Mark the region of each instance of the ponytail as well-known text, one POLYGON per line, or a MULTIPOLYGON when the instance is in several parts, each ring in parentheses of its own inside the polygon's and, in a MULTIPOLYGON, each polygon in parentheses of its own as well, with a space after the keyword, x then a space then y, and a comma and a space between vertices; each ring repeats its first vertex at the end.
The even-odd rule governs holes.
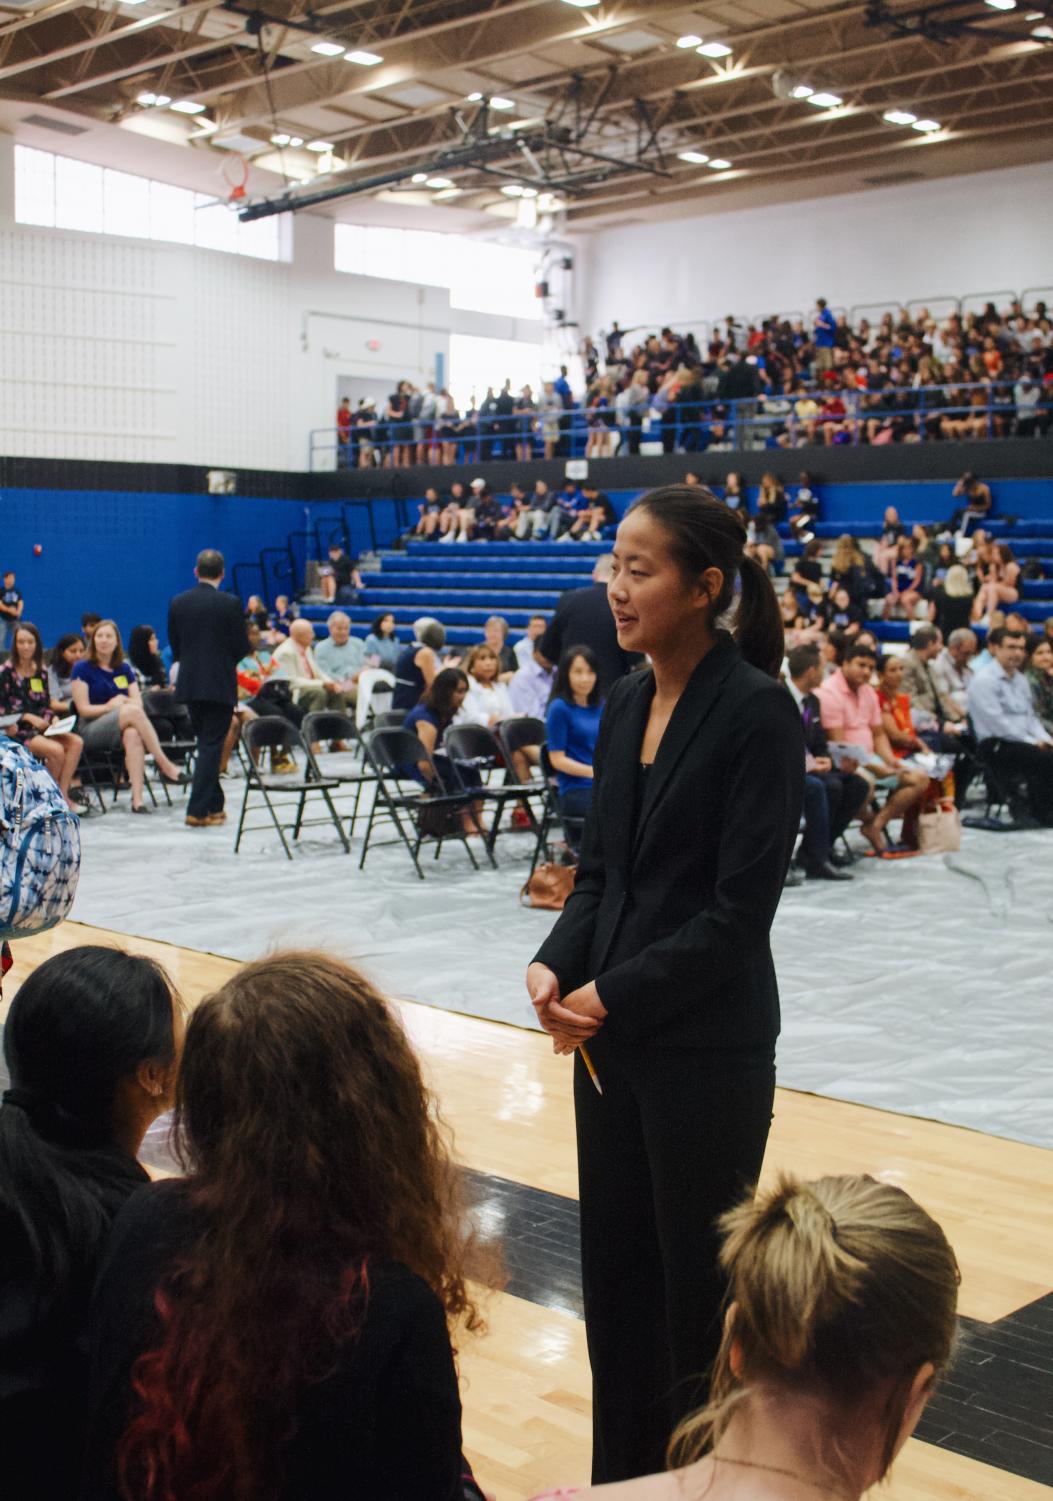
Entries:
POLYGON ((784 632, 777 598, 765 570, 745 553, 745 534, 740 516, 703 486, 669 485, 643 494, 629 510, 646 510, 668 535, 672 553, 686 574, 696 578, 709 569, 719 569, 724 581, 713 602, 713 621, 725 614, 733 603, 737 576, 742 582, 734 638, 745 660, 773 678, 779 675, 784 653, 784 632))
POLYGON ((722 1217, 721 1265, 728 1277, 728 1314, 706 1408, 683 1422, 670 1443, 669 1464, 686 1464, 717 1445, 734 1412, 758 1385, 777 1386, 788 1378, 796 1391, 810 1391, 830 1402, 850 1404, 891 1384, 895 1395, 886 1413, 884 1467, 890 1464, 913 1376, 930 1361, 938 1373, 948 1365, 953 1348, 959 1274, 954 1255, 940 1227, 901 1189, 864 1177, 830 1177, 807 1183, 783 1174, 774 1188, 740 1204, 722 1217), (740 1352, 739 1376, 732 1371, 731 1345, 740 1352))
POLYGON ((777 597, 766 570, 754 558, 743 554, 740 566, 741 594, 734 633, 734 637, 745 660, 772 678, 779 678, 785 651, 784 627, 777 597))

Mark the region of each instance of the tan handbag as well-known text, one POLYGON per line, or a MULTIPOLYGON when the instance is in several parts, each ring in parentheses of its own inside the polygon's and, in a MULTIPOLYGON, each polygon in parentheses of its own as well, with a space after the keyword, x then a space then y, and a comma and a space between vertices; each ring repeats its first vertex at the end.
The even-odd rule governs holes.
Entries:
POLYGON ((924 855, 959 851, 961 847, 961 822, 958 810, 952 802, 943 801, 920 813, 917 822, 917 838, 919 851, 924 855))
POLYGON ((576 866, 547 862, 537 866, 530 878, 521 889, 520 898, 522 905, 534 908, 552 910, 562 910, 573 889, 576 877, 576 866))

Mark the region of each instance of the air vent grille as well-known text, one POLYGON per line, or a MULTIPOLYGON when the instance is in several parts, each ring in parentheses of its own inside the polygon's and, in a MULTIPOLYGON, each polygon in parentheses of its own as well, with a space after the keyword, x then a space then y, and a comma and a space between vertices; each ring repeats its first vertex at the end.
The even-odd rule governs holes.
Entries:
POLYGON ((903 184, 916 181, 923 180, 926 175, 922 172, 910 170, 903 170, 863 178, 862 182, 868 186, 887 186, 903 184))
POLYGON ((20 123, 67 136, 78 136, 87 132, 90 127, 80 125, 61 119, 47 117, 37 114, 33 114, 23 118, 20 123))

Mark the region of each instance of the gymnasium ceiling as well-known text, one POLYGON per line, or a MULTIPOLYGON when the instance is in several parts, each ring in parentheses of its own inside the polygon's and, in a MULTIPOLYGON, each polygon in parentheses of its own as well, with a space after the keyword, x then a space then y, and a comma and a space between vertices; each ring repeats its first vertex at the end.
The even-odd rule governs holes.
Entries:
POLYGON ((719 0, 696 5, 650 0, 366 0, 198 0, 87 4, 80 0, 0 4, 0 124, 29 144, 162 176, 161 156, 236 179, 244 156, 250 164, 248 194, 268 197, 290 187, 295 195, 414 170, 452 183, 444 191, 406 180, 326 205, 336 217, 466 228, 522 216, 522 206, 501 187, 532 184, 535 165, 516 137, 531 141, 554 124, 596 157, 589 179, 557 187, 545 204, 568 230, 660 218, 1053 159, 1053 0, 891 0, 881 5, 808 0, 719 0), (434 166, 438 153, 464 143, 466 130, 488 143, 486 166, 434 166), (788 95, 795 85, 838 96, 841 105, 821 107, 788 95), (882 118, 892 108, 940 125, 928 134, 882 118), (725 57, 706 57, 678 40, 691 36, 732 49, 725 57), (470 95, 506 102, 481 119, 470 95), (311 50, 322 44, 368 55, 359 61, 311 50), (681 159, 685 150, 731 164, 723 169, 681 159), (171 110, 183 101, 205 107, 195 116, 171 110))

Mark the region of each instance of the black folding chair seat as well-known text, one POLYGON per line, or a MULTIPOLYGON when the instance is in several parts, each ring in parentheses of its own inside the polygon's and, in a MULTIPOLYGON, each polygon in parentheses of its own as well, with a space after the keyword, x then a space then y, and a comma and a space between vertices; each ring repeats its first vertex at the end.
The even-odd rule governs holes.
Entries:
POLYGON ((410 855, 419 878, 425 879, 418 856, 424 843, 434 843, 436 860, 445 841, 453 839, 461 841, 474 869, 479 868, 464 831, 461 819, 476 798, 478 789, 469 794, 462 791, 440 791, 443 785, 433 758, 415 733, 401 728, 380 728, 365 732, 362 738, 368 761, 376 774, 377 789, 369 814, 359 867, 363 869, 370 846, 378 847, 372 837, 375 824, 385 818, 393 825, 398 837, 379 844, 403 844, 410 855), (409 788, 404 785, 414 780, 421 767, 428 783, 409 788))

